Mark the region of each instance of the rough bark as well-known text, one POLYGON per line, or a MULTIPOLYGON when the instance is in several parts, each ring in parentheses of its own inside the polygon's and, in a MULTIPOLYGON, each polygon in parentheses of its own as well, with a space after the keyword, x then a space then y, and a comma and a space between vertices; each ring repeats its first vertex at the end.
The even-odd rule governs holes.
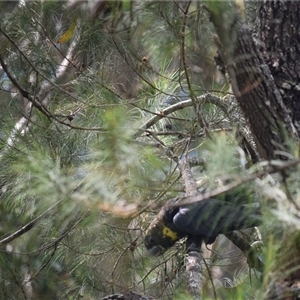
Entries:
POLYGON ((245 8, 246 19, 248 24, 252 27, 254 24, 256 20, 257 14, 257 12, 260 6, 260 1, 258 0, 244 0, 245 8))
POLYGON ((295 138, 299 138, 279 91, 276 86, 272 75, 266 63, 262 54, 255 43, 250 30, 241 16, 240 9, 236 7, 233 3, 221 2, 207 2, 208 8, 210 12, 211 19, 216 29, 219 39, 221 56, 226 66, 232 89, 239 105, 248 123, 256 144, 258 152, 263 159, 273 159, 276 155, 276 151, 287 151, 286 142, 287 134, 295 138))
POLYGON ((300 1, 266 1, 261 6, 256 23, 258 38, 263 46, 263 56, 274 78, 275 84, 279 90, 284 103, 287 108, 299 135, 300 132, 300 45, 300 33, 299 29, 300 21, 300 1))

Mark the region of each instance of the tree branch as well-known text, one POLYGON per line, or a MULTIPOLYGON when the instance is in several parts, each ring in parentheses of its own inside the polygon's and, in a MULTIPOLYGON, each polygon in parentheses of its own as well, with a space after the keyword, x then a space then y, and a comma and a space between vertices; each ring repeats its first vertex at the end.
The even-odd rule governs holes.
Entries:
POLYGON ((191 243, 189 246, 187 245, 186 268, 187 283, 189 292, 192 295, 193 299, 197 299, 201 300, 202 298, 202 293, 204 277, 203 275, 201 263, 203 259, 200 251, 201 243, 200 243, 191 247, 191 243))
POLYGON ((182 176, 185 185, 185 189, 187 196, 192 196, 197 194, 197 185, 194 179, 193 178, 190 166, 186 157, 187 156, 183 156, 178 162, 178 167, 182 176))
MULTIPOLYGON (((186 261, 186 267, 187 285, 189 293, 192 295, 193 299, 202 299, 203 277, 201 264, 202 260, 201 250, 202 240, 196 239, 192 237, 188 237, 186 247, 187 252, 186 261)), ((192 175, 191 169, 185 155, 182 158, 178 160, 178 167, 182 176, 183 181, 184 179, 185 188, 187 196, 192 196, 197 194, 197 185, 192 175)))
MULTIPOLYGON (((161 110, 159 114, 156 114, 140 127, 139 131, 135 134, 135 138, 136 137, 140 135, 146 130, 152 126, 160 120, 166 116, 178 110, 183 109, 187 107, 193 106, 193 102, 192 98, 187 100, 183 101, 180 102, 170 106, 162 110, 161 110)), ((195 98, 197 103, 211 103, 219 107, 226 113, 227 113, 227 106, 225 102, 221 98, 210 93, 207 93, 200 96, 196 97, 195 98)))

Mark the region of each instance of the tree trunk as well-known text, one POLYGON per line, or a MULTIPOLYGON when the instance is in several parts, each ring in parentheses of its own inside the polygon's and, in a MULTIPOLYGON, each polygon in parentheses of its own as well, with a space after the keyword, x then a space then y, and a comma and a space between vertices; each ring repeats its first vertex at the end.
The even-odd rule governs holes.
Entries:
POLYGON ((274 78, 275 84, 279 91, 285 105, 286 106, 299 135, 300 131, 300 49, 300 33, 299 29, 300 23, 300 3, 297 1, 266 1, 261 7, 256 23, 258 38, 264 44, 263 52, 264 58, 274 78))
POLYGON ((220 40, 220 52, 221 58, 226 67, 230 82, 237 101, 247 121, 257 147, 257 151, 262 159, 273 159, 279 152, 288 151, 286 137, 291 136, 298 139, 298 135, 288 111, 283 101, 281 94, 274 81, 274 79, 262 54, 255 43, 248 26, 244 21, 238 8, 233 3, 223 2, 207 2, 208 8, 210 12, 211 19, 214 24, 220 40))

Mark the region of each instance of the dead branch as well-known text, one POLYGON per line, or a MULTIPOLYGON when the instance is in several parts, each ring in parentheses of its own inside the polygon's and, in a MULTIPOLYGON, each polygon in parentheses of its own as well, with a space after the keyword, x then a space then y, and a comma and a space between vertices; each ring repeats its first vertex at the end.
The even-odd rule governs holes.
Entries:
MULTIPOLYGON (((202 241, 196 241, 192 238, 188 238, 186 246, 187 251, 186 262, 186 266, 187 286, 190 294, 192 295, 193 299, 202 299, 203 276, 201 262, 202 262, 201 247, 202 241)), ((185 156, 178 160, 178 167, 184 181, 186 193, 189 197, 197 194, 197 185, 192 175, 191 169, 185 156)))

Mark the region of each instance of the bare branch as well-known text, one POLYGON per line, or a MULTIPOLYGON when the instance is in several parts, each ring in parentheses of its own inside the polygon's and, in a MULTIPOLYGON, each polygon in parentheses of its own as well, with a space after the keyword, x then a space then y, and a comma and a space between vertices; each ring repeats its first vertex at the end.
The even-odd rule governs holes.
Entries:
MULTIPOLYGON (((201 264, 202 260, 201 249, 202 240, 196 241, 190 236, 187 241, 186 249, 187 247, 186 265, 187 287, 189 292, 194 299, 202 299, 202 295, 203 277, 201 264)), ((192 175, 191 169, 185 155, 182 158, 178 160, 178 167, 182 176, 183 181, 184 179, 185 188, 187 196, 192 196, 197 194, 197 185, 192 175)))
POLYGON ((187 158, 184 155, 178 162, 178 166, 183 179, 185 184, 185 188, 187 196, 192 196, 197 194, 197 185, 194 179, 193 178, 190 166, 189 165, 187 158))
POLYGON ((202 291, 203 275, 201 263, 203 259, 200 251, 188 251, 188 253, 186 257, 186 271, 187 277, 188 289, 194 300, 195 299, 202 299, 202 291))
MULTIPOLYGON (((193 102, 192 98, 187 100, 183 101, 170 106, 160 111, 159 114, 156 114, 140 127, 139 131, 135 135, 136 137, 152 126, 160 120, 166 116, 178 110, 183 109, 187 107, 193 106, 193 102)), ((210 93, 207 93, 202 95, 195 98, 197 103, 210 103, 219 106, 223 111, 227 113, 227 106, 225 102, 221 98, 210 93)))

